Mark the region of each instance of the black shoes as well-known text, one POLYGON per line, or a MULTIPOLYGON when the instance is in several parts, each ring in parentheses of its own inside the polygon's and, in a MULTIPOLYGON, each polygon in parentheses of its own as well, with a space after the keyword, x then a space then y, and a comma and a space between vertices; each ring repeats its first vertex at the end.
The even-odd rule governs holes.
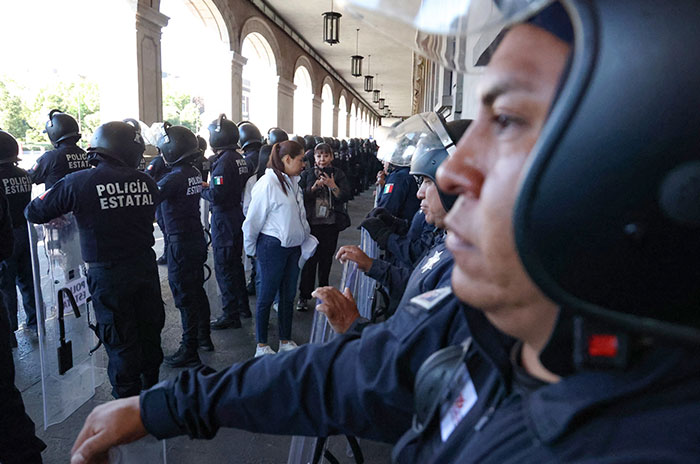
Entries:
POLYGON ((200 336, 198 340, 198 346, 201 350, 209 352, 214 351, 214 346, 210 336, 208 335, 206 336, 200 336))
POLYGON ((237 329, 242 327, 242 325, 239 317, 231 317, 223 315, 218 318, 210 323, 211 329, 215 330, 219 330, 231 328, 237 329))
POLYGON ((241 318, 245 318, 247 319, 252 317, 252 313, 249 308, 247 308, 239 310, 239 314, 241 318))
POLYGON ((307 307, 308 301, 308 300, 303 298, 299 298, 296 305, 296 311, 301 312, 305 312, 309 309, 307 307))
POLYGON ((164 254, 163 253, 156 261, 156 263, 159 265, 166 265, 167 263, 167 256, 164 254))
POLYGON ((201 365, 201 360, 196 350, 190 350, 181 344, 177 351, 173 355, 164 357, 164 364, 169 367, 173 368, 190 367, 201 365))
POLYGON ((255 287, 255 283, 254 279, 250 279, 247 284, 246 287, 246 288, 248 295, 255 295, 256 291, 255 287))

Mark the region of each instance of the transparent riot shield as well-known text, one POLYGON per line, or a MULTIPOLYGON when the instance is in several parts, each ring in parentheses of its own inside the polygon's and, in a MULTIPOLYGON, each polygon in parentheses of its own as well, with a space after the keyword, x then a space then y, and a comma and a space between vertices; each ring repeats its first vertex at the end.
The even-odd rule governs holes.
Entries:
POLYGON ((46 225, 28 224, 30 236, 38 323, 39 353, 43 398, 44 428, 63 421, 95 394, 95 389, 106 379, 106 369, 96 366, 94 352, 99 347, 98 340, 93 330, 94 315, 87 284, 85 263, 82 261, 77 224, 71 213, 46 225))
POLYGON ((201 220, 204 229, 207 246, 207 260, 204 266, 204 277, 205 279, 204 286, 210 306, 211 314, 217 317, 221 314, 221 295, 216 278, 215 271, 212 243, 210 220, 210 203, 206 200, 202 199, 200 202, 201 220))
MULTIPOLYGON (((288 457, 288 464, 319 464, 324 457, 329 462, 338 462, 328 449, 328 437, 309 437, 293 436, 288 457)), ((325 316, 314 310, 310 339, 310 343, 324 343, 336 336, 325 316)), ((356 263, 348 261, 344 264, 339 288, 342 292, 346 288, 350 288, 354 295, 358 282, 357 278, 358 272, 356 263)), ((363 458, 358 439, 354 437, 346 436, 348 443, 346 454, 350 457, 354 457, 356 463, 363 463, 363 458)), ((319 299, 315 303, 320 304, 319 299)))
POLYGON ((110 449, 108 453, 108 460, 109 464, 154 464, 160 462, 167 463, 166 450, 166 440, 159 441, 150 435, 138 441, 126 445, 122 445, 110 449))

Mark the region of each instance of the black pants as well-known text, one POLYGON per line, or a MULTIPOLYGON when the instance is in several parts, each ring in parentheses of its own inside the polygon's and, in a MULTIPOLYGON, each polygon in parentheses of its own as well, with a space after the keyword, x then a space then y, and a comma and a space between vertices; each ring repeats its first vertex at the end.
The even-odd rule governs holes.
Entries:
POLYGON ((35 434, 35 425, 26 413, 21 395, 14 384, 15 372, 10 341, 10 328, 6 309, 0 300, 0 399, 0 461, 4 464, 27 464, 42 463, 41 452, 46 446, 35 434))
POLYGON ((313 291, 316 287, 316 275, 318 269, 318 286, 329 286, 329 276, 334 256, 336 249, 339 232, 335 224, 327 225, 311 225, 311 234, 317 238, 319 243, 315 253, 306 263, 302 271, 300 286, 300 298, 305 299, 310 299, 313 291))
POLYGON ((0 293, 9 314, 10 327, 14 333, 18 328, 18 310, 16 286, 19 288, 22 296, 27 325, 32 327, 37 325, 33 277, 28 232, 26 225, 14 229, 14 247, 12 256, 0 264, 0 293))
POLYGON ((227 317, 236 318, 240 317, 240 312, 250 312, 246 286, 245 273, 242 260, 243 248, 243 235, 242 231, 238 231, 233 238, 234 240, 234 246, 228 247, 213 247, 214 255, 215 269, 217 282, 222 296, 222 306, 223 312, 227 317))
POLYGON ((202 329, 202 335, 209 334, 209 324, 210 310, 209 303, 204 287, 204 265, 207 255, 207 250, 204 237, 184 239, 177 236, 170 236, 167 252, 168 277, 175 304, 180 311, 183 331, 182 344, 192 351, 197 349, 199 333, 202 329))
POLYGON ((162 216, 161 209, 162 205, 159 205, 156 210, 156 221, 162 233, 164 242, 163 255, 166 255, 168 248, 168 234, 165 227, 165 222, 162 216))
POLYGON ((108 263, 90 263, 88 271, 88 283, 94 306, 99 336, 105 346, 109 358, 108 372, 114 398, 120 398, 136 395, 143 389, 150 387, 158 381, 158 372, 163 359, 160 334, 164 324, 165 316, 154 252, 150 252, 147 256, 132 260, 108 263))

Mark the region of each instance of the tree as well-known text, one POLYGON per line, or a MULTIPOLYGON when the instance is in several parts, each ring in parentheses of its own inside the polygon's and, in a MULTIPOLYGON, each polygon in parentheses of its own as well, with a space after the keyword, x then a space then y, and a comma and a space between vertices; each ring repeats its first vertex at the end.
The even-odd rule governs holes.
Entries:
POLYGON ((7 83, 12 82, 8 79, 4 77, 0 81, 0 128, 10 133, 17 139, 24 139, 27 131, 30 127, 26 119, 28 113, 28 109, 22 100, 8 88, 7 83))
POLYGON ((183 92, 177 90, 165 82, 163 93, 163 101, 164 119, 174 125, 181 125, 187 127, 196 134, 201 126, 201 115, 204 111, 202 99, 198 97, 193 97, 183 92))

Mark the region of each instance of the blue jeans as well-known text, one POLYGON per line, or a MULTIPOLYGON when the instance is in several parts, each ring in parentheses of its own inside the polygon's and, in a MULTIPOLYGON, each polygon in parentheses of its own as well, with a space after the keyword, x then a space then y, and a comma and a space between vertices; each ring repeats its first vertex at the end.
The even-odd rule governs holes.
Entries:
POLYGON ((291 334, 293 311, 293 302, 296 291, 299 270, 298 263, 301 253, 301 246, 288 248, 282 247, 279 239, 262 234, 261 233, 258 238, 256 247, 257 261, 257 270, 261 285, 258 291, 256 309, 256 337, 258 343, 267 343, 267 338, 270 308, 275 297, 279 291, 278 315, 280 340, 291 340, 291 334))

